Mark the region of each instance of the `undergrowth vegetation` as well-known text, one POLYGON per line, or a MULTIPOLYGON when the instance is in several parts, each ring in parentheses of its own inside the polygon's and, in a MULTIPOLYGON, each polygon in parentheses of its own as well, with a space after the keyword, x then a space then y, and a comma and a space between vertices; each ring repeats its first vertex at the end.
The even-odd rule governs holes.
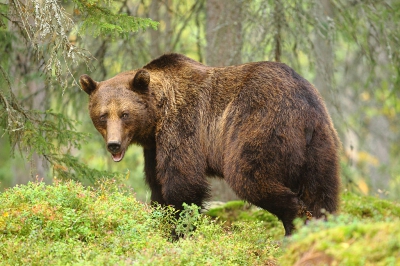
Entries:
POLYGON ((197 206, 187 206, 179 219, 175 219, 175 212, 172 207, 149 206, 138 201, 130 189, 109 180, 100 182, 96 187, 86 187, 75 181, 62 182, 56 181, 51 185, 35 182, 9 189, 0 194, 0 265, 182 265, 311 265, 400 265, 400 204, 371 197, 362 197, 347 193, 342 194, 341 211, 339 215, 329 217, 327 221, 310 221, 306 227, 300 219, 296 224, 298 229, 291 238, 283 238, 284 231, 280 222, 271 214, 241 201, 233 202, 209 210, 206 215, 200 214, 197 206), (174 241, 170 231, 182 236, 178 241, 174 241))
POLYGON ((97 188, 85 187, 74 181, 56 183, 52 185, 36 182, 6 190, 0 196, 0 265, 105 265, 181 265, 241 265, 245 264, 260 265, 270 262, 278 250, 278 246, 264 234, 258 233, 264 231, 261 223, 246 223, 240 224, 228 231, 218 223, 210 220, 207 216, 198 214, 198 206, 187 206, 181 218, 177 222, 172 208, 151 207, 136 200, 131 191, 110 181, 101 182, 97 188), (178 241, 172 241, 170 233, 173 228, 185 236, 178 241), (186 232, 195 226, 198 230, 186 232))

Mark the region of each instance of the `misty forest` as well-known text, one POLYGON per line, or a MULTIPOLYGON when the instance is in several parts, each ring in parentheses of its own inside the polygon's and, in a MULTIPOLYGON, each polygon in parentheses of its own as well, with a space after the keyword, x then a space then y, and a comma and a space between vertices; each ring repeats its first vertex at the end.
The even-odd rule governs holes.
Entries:
POLYGON ((400 0, 288 0, 117 0, 0 0, 0 265, 328 265, 400 265, 400 52, 400 0), (150 205, 150 191, 144 180, 143 148, 132 145, 118 164, 113 161, 101 135, 95 130, 88 111, 88 95, 80 89, 79 76, 87 74, 97 81, 106 80, 124 71, 141 68, 152 60, 166 53, 179 53, 209 66, 221 67, 261 61, 272 61, 285 63, 315 86, 324 100, 340 139, 340 174, 341 182, 339 211, 325 220, 295 221, 296 230, 292 236, 284 238, 284 229, 277 217, 238 198, 223 180, 210 178, 211 196, 206 209, 187 204, 178 217, 172 206, 150 205), (171 239, 171 229, 183 235, 179 240, 171 239))

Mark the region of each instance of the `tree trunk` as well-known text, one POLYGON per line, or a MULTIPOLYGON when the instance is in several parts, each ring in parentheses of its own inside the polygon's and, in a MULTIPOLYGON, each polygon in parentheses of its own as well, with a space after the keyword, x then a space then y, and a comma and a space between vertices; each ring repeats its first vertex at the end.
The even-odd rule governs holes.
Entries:
MULTIPOLYGON (((390 164, 390 145, 391 133, 387 119, 383 116, 374 117, 368 124, 369 128, 368 132, 362 132, 358 124, 351 127, 343 123, 344 117, 348 117, 355 113, 360 112, 361 108, 360 98, 358 92, 351 87, 345 86, 339 90, 334 81, 334 54, 333 37, 329 34, 335 30, 330 28, 334 20, 334 9, 331 0, 322 0, 316 3, 315 15, 318 19, 319 23, 314 36, 314 47, 316 62, 316 77, 314 82, 325 101, 343 143, 343 147, 345 154, 349 157, 351 162, 355 161, 355 165, 349 165, 349 167, 355 167, 367 163, 368 165, 365 169, 361 169, 364 180, 344 180, 345 183, 349 181, 357 184, 361 181, 369 181, 369 189, 374 192, 378 189, 385 190, 389 189, 389 183, 390 177, 387 173, 380 171, 380 167, 390 164), (359 158, 364 156, 366 151, 368 155, 367 158, 359 158)), ((348 80, 341 84, 351 83, 355 80, 360 79, 360 73, 368 70, 360 70, 364 65, 353 61, 348 64, 353 65, 359 65, 349 69, 345 76, 348 80)))
POLYGON ((315 12, 315 17, 318 18, 318 24, 315 28, 314 43, 314 47, 316 62, 316 77, 314 81, 315 84, 324 99, 331 114, 332 115, 337 113, 338 109, 336 98, 338 94, 334 88, 333 84, 334 66, 333 67, 334 60, 334 56, 332 44, 332 31, 329 23, 333 18, 334 14, 332 5, 330 0, 322 0, 316 3, 315 12))
MULTIPOLYGON (((12 79, 12 89, 15 95, 22 95, 24 100, 22 101, 23 107, 29 110, 35 110, 44 111, 49 108, 47 99, 46 101, 48 91, 45 86, 45 84, 41 77, 34 77, 37 73, 37 64, 32 56, 33 52, 24 50, 27 48, 22 43, 24 42, 20 36, 12 40, 13 53, 8 56, 12 62, 10 65, 10 72, 12 79)), ((41 156, 40 156, 34 152, 29 162, 26 162, 24 167, 14 164, 12 168, 13 178, 12 184, 24 184, 36 178, 50 180, 47 178, 48 170, 47 161, 41 156), (30 169, 30 175, 20 169, 30 169)), ((13 31, 18 32, 15 25, 11 23, 8 24, 11 32, 13 31)))
MULTIPOLYGON (((160 46, 160 35, 161 35, 160 31, 152 29, 149 29, 150 38, 151 42, 150 47, 150 57, 153 58, 159 57, 162 54, 160 46)), ((159 22, 160 18, 159 10, 160 8, 160 1, 157 0, 153 0, 150 5, 149 16, 152 19, 159 22)))
POLYGON ((241 52, 243 40, 242 39, 242 10, 243 0, 208 0, 206 3, 206 38, 207 42, 206 51, 206 61, 209 66, 227 66, 241 63, 241 52))
MULTIPOLYGON (((207 0, 206 5, 206 38, 207 42, 206 51, 206 64, 212 66, 227 66, 241 63, 242 35, 242 10, 243 0, 207 0)), ((238 199, 236 195, 228 185, 223 180, 217 179, 211 179, 212 188, 211 192, 212 196, 212 200, 226 201, 238 199)))

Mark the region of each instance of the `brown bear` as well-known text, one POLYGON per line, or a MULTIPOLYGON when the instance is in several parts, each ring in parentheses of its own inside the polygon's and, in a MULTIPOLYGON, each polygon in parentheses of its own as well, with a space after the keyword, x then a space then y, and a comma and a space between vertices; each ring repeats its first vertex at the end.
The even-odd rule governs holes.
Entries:
POLYGON ((340 142, 324 103, 316 89, 286 64, 274 62, 258 62, 226 67, 209 67, 180 54, 166 54, 152 61, 141 69, 124 72, 106 81, 96 82, 85 74, 80 77, 81 88, 90 95, 89 112, 94 125, 103 136, 114 161, 121 161, 129 145, 133 143, 141 145, 144 151, 146 181, 151 190, 151 200, 163 204, 172 205, 181 210, 183 203, 202 205, 209 193, 209 185, 206 176, 223 177, 239 197, 276 215, 283 223, 286 235, 290 235, 293 229, 293 219, 311 213, 313 217, 319 218, 326 212, 336 212, 340 182, 338 155, 340 142))

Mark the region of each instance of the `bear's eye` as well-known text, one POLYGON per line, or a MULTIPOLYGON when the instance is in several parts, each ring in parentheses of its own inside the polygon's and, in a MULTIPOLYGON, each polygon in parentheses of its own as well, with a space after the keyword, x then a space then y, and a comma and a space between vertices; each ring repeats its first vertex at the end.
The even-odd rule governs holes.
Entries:
POLYGON ((107 120, 107 116, 105 113, 104 115, 102 115, 99 117, 99 121, 104 122, 107 120))
POLYGON ((127 119, 129 117, 128 113, 123 113, 121 117, 123 119, 127 119))

